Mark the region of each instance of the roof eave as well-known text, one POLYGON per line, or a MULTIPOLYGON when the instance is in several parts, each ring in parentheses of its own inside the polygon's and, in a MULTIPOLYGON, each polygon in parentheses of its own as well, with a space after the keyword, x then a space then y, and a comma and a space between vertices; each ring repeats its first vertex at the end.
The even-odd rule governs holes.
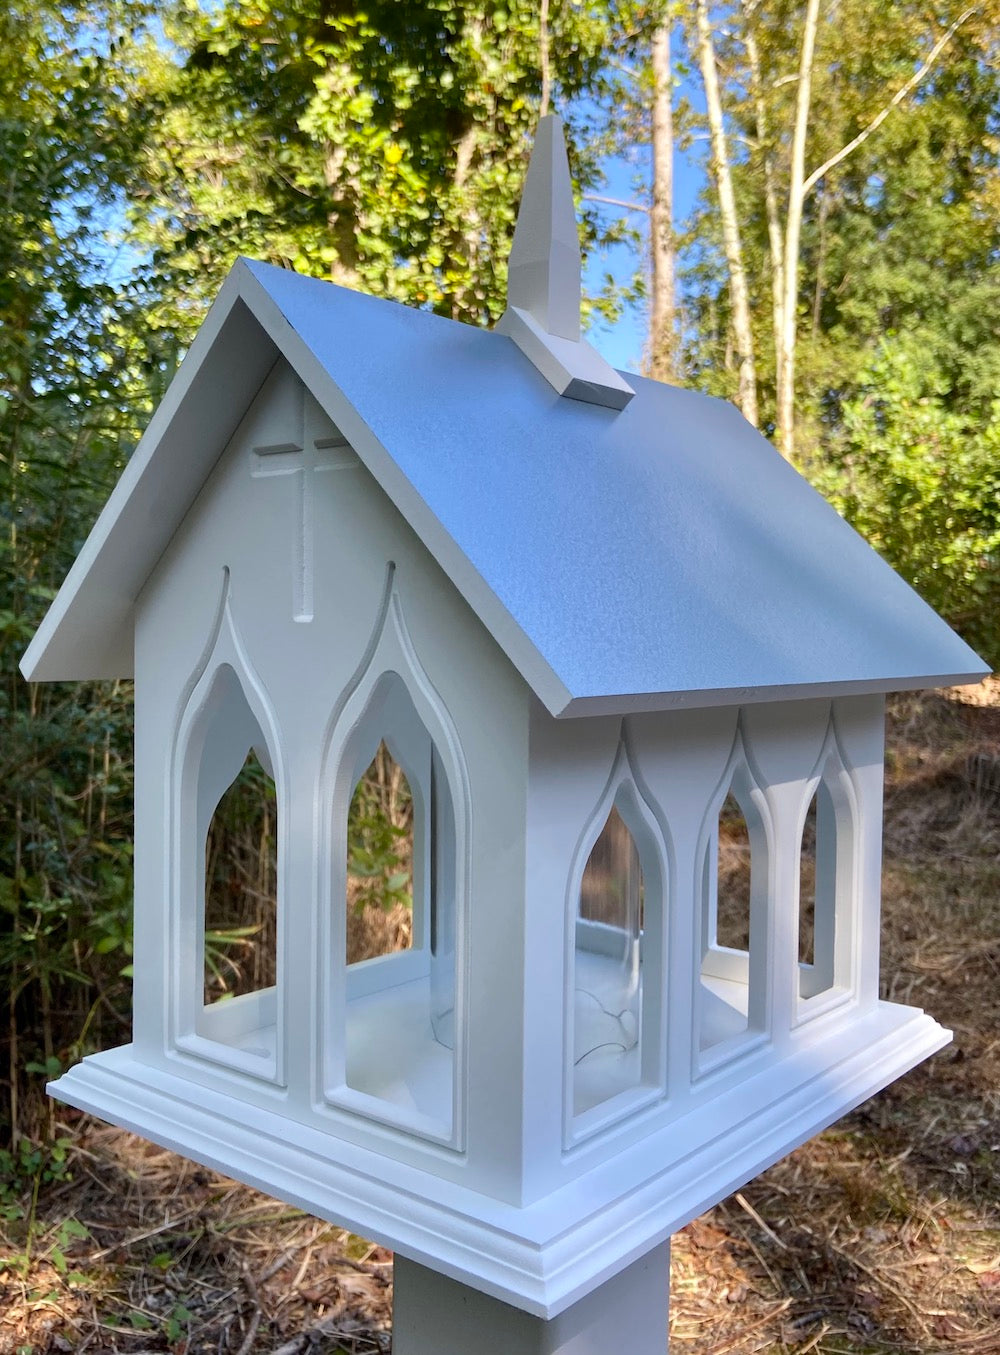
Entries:
POLYGON ((296 331, 245 260, 235 263, 77 558, 21 660, 21 672, 28 681, 125 679, 134 676, 134 610, 138 596, 277 358, 284 356, 335 424, 538 697, 554 716, 564 708, 572 695, 412 487, 390 455, 296 331))
POLYGON ((249 285, 257 285, 242 260, 231 270, 162 400, 23 657, 19 667, 29 681, 125 678, 133 676, 134 604, 142 588, 277 357, 260 324, 246 324, 241 309, 249 285), (171 446, 172 456, 158 455, 164 443, 171 446), (220 387, 228 392, 226 401, 217 398, 220 387))
POLYGON ((617 695, 588 696, 572 698, 559 710, 551 712, 561 718, 588 717, 606 715, 625 715, 661 711, 829 697, 834 698, 863 695, 872 695, 978 684, 992 672, 987 666, 969 672, 908 675, 851 680, 805 683, 790 685, 726 688, 617 695))

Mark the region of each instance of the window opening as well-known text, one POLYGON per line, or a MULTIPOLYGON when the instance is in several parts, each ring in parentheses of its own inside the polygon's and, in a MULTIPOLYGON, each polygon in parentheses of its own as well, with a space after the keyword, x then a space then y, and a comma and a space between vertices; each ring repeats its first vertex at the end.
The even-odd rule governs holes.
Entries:
POLYGON ((217 805, 207 833, 205 859, 204 1005, 229 1000, 273 986, 276 981, 277 865, 277 810, 275 784, 252 749, 239 773, 217 805))
POLYGON ((346 957, 348 965, 412 948, 413 934, 413 800, 406 775, 382 739, 372 761, 355 788, 348 815, 348 844, 346 957))
POLYGON ((749 829, 738 801, 731 790, 725 800, 719 815, 718 832, 718 857, 715 923, 715 942, 719 947, 744 952, 749 952, 751 869, 751 847, 749 829))
POLYGON ((200 900, 195 973, 191 975, 195 1035, 252 1057, 246 1067, 256 1072, 255 1059, 277 1059, 278 928, 278 808, 268 745, 234 668, 224 663, 217 671, 205 703, 206 719, 196 782, 196 833, 195 898, 200 900))
POLYGON ((581 882, 576 925, 574 1028, 574 1114, 580 1113, 641 1082, 642 935, 644 900, 644 879, 636 842, 616 803, 588 857, 581 882))
POLYGON ((837 810, 831 790, 825 778, 818 785, 807 812, 801 841, 798 933, 799 997, 806 998, 817 996, 833 987, 835 982, 837 927, 837 882, 839 845, 837 810))
POLYGON ((345 753, 355 778, 348 809, 338 831, 346 834, 346 870, 339 895, 346 900, 346 1022, 343 1079, 347 1087, 413 1114, 437 1132, 450 1130, 453 1093, 455 973, 456 848, 454 811, 443 764, 400 676, 388 672, 376 686, 345 753))
MULTIPOLYGON (((803 826, 800 850, 799 908, 798 925, 798 965, 807 969, 813 967, 815 954, 816 852, 817 840, 817 798, 812 795, 803 826)), ((807 982, 805 973, 800 971, 800 996, 807 996, 807 982)))
POLYGON ((699 1047, 702 1052, 736 1039, 761 1026, 763 1015, 763 994, 753 989, 760 986, 760 968, 756 936, 764 900, 757 901, 763 864, 757 857, 763 845, 762 824, 752 803, 746 769, 739 769, 723 802, 708 843, 703 872, 702 907, 702 959, 700 977, 699 1047))

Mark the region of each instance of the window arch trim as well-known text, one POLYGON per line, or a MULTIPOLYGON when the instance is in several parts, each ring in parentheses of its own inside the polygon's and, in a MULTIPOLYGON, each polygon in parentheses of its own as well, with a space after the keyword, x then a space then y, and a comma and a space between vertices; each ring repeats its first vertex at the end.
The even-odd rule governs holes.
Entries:
POLYGON ((670 854, 662 827, 635 772, 624 734, 620 735, 611 772, 578 840, 568 877, 564 912, 566 941, 564 965, 564 1149, 570 1149, 632 1116, 638 1109, 666 1098, 667 1021, 668 999, 666 976, 670 869, 670 854), (583 877, 594 848, 615 807, 636 844, 645 891, 642 937, 642 991, 640 1009, 639 1081, 580 1112, 575 1114, 575 1024, 577 927, 583 877))
POLYGON ((233 614, 231 577, 225 568, 220 602, 209 638, 180 703, 172 741, 168 811, 170 929, 168 1046, 183 1056, 205 1060, 259 1080, 284 1085, 286 909, 287 829, 287 789, 278 721, 265 688, 251 662, 233 614), (231 999, 223 1013, 204 1006, 205 838, 218 803, 242 767, 251 748, 274 780, 277 811, 276 981, 273 987, 231 999), (233 1047, 224 1035, 274 1026, 274 1049, 263 1054, 233 1047), (258 738, 244 718, 232 718, 234 693, 244 704, 258 738))
MULTIPOLYGON (((317 803, 321 817, 318 854, 317 987, 321 1017, 315 1072, 319 1103, 335 1111, 359 1115, 463 1151, 465 1142, 467 911, 469 888, 468 842, 471 830, 471 799, 468 774, 458 735, 445 705, 421 663, 406 624, 394 564, 389 561, 382 602, 369 643, 353 680, 332 714, 324 740, 317 803), (390 971, 396 984, 430 973, 430 918, 419 919, 421 946, 357 964, 348 975, 345 959, 346 942, 347 814, 355 786, 372 758, 364 761, 370 742, 372 756, 381 736, 362 732, 372 704, 392 688, 394 678, 402 687, 430 741, 432 766, 445 778, 453 822, 455 965, 455 1012, 451 1104, 447 1120, 427 1116, 348 1086, 346 1074, 346 1026, 348 1001, 382 989, 390 971)), ((424 793, 406 766, 411 757, 398 742, 396 748, 416 802, 424 793)), ((421 804, 421 814, 429 815, 430 805, 421 804)))
MULTIPOLYGON (((793 1026, 798 1026, 851 999, 857 989, 856 960, 853 941, 857 933, 856 907, 860 892, 859 805, 851 774, 832 714, 823 746, 804 791, 798 823, 799 859, 805 823, 812 801, 824 788, 829 799, 828 827, 832 827, 833 839, 825 864, 819 859, 819 819, 817 823, 816 900, 816 934, 813 966, 798 963, 793 1026), (802 992, 803 976, 810 970, 815 977, 814 992, 802 992), (825 916, 820 929, 821 885, 828 891, 822 905, 825 916), (828 949, 824 964, 819 963, 821 945, 828 949), (821 882, 821 868, 825 865, 826 879, 821 882)), ((801 868, 796 877, 793 915, 797 948, 801 903, 801 868)))
POLYGON ((698 922, 695 940, 693 986, 695 1005, 692 1035, 692 1083, 769 1041, 771 953, 774 945, 769 931, 773 923, 770 901, 774 893, 774 830, 763 784, 747 744, 740 718, 726 767, 709 801, 698 838, 695 888, 698 922), (718 829, 720 813, 730 792, 737 801, 750 838, 750 890, 749 947, 747 953, 718 945, 713 928, 717 907, 718 829), (747 1020, 745 1029, 702 1049, 706 996, 702 979, 706 976, 747 984, 747 1020))

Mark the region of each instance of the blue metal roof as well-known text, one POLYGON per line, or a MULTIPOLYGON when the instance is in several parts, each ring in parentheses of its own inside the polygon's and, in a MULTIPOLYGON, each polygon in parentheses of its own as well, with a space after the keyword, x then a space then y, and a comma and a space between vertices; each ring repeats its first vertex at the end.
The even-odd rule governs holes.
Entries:
POLYGON ((621 412, 559 396, 510 338, 262 264, 238 262, 21 664, 27 676, 42 679, 125 676, 131 672, 135 599, 278 355, 287 359, 550 712, 565 715, 927 686, 978 679, 987 671, 979 659, 729 403, 629 374, 636 395, 621 412))
POLYGON ((391 458, 406 482, 564 686, 572 703, 617 697, 752 689, 853 684, 889 687, 984 673, 980 659, 728 402, 630 375, 637 396, 620 413, 558 396, 508 338, 253 262, 249 269, 391 458))

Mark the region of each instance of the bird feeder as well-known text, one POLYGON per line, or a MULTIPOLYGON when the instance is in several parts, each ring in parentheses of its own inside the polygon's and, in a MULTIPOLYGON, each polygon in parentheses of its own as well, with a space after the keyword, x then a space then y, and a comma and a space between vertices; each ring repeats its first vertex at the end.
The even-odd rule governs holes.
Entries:
POLYGON ((983 663, 728 403, 611 369, 579 334, 580 260, 568 169, 558 120, 542 120, 510 258, 509 310, 492 333, 255 262, 237 262, 22 663, 30 680, 136 678, 134 1042, 84 1059, 52 1085, 53 1095, 395 1249, 397 1265, 396 1350, 415 1355, 472 1345, 505 1352, 581 1350, 579 1332, 651 1353, 666 1341, 666 1244, 675 1230, 948 1041, 948 1032, 920 1010, 879 999, 879 899, 884 693, 980 679, 983 663), (205 842, 214 810, 251 751, 275 785, 277 858, 273 982, 225 1001, 206 999, 205 842), (347 963, 348 811, 359 779, 383 744, 405 776, 413 799, 412 942, 405 951, 347 963), (749 878, 736 908, 721 905, 720 865, 735 823, 749 845, 749 878), (802 870, 804 832, 815 836, 815 881, 802 870), (807 947, 799 915, 814 917, 807 947))

